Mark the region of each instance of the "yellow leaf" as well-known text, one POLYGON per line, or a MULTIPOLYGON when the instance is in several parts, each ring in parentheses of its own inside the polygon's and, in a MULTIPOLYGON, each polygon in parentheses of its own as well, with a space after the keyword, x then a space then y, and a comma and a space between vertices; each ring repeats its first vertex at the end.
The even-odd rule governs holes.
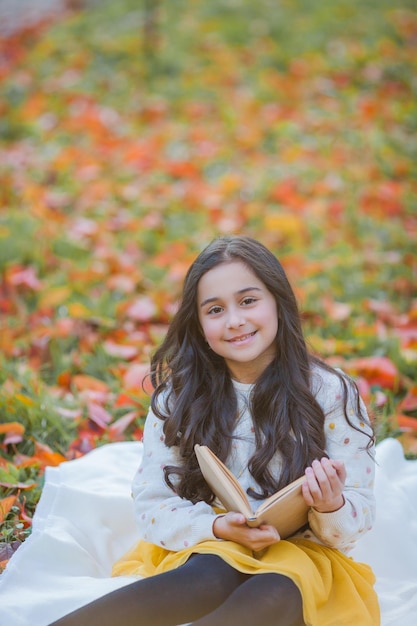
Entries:
POLYGON ((78 318, 84 318, 89 317, 91 316, 91 312, 86 306, 79 302, 75 302, 68 305, 68 312, 71 317, 78 318))
POLYGON ((288 212, 275 213, 266 214, 264 220, 264 226, 266 231, 273 233, 279 238, 290 239, 294 244, 301 245, 305 237, 305 229, 303 221, 299 216, 288 212))
POLYGON ((15 396, 16 400, 17 399, 23 404, 27 406, 32 406, 35 404, 34 403, 33 399, 25 395, 18 393, 16 393, 15 396))
POLYGON ((42 309, 51 307, 55 307, 61 304, 66 301, 71 294, 71 290, 69 286, 60 286, 58 287, 50 288, 45 291, 42 295, 39 300, 39 308, 42 309))
POLYGON ((281 213, 273 214, 267 214, 264 221, 265 227, 269 230, 276 230, 282 233, 291 235, 297 232, 301 229, 303 229, 303 223, 301 219, 296 215, 286 212, 281 213))

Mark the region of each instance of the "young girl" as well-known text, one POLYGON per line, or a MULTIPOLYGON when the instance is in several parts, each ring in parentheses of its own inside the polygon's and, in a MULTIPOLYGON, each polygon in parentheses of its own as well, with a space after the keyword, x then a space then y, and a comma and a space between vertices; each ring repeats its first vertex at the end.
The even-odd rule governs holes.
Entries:
POLYGON ((56 621, 55 626, 143 626, 177 625, 191 622, 195 626, 303 626, 378 626, 379 612, 371 567, 354 561, 346 554, 371 526, 374 518, 373 479, 373 434, 355 384, 340 371, 333 369, 307 351, 295 297, 280 262, 262 244, 246 236, 215 239, 197 258, 187 273, 181 302, 166 337, 152 359, 151 370, 155 390, 144 430, 143 459, 133 483, 134 505, 141 541, 114 566, 114 575, 136 575, 142 578, 56 621), (274 527, 265 524, 249 529, 241 513, 221 511, 200 472, 194 451, 195 443, 208 445, 239 479, 255 508, 268 496, 304 473, 303 496, 309 508, 308 525, 283 541, 274 527))

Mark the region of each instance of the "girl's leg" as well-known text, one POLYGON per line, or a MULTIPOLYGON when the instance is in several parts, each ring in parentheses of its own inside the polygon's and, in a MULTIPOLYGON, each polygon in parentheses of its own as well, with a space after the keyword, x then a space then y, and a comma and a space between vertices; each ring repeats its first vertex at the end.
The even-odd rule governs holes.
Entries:
POLYGON ((195 554, 182 566, 175 570, 152 577, 140 580, 112 592, 75 611, 51 624, 50 626, 173 626, 196 620, 217 608, 248 576, 239 572, 224 562, 221 558, 214 555, 203 555, 195 554))
POLYGON ((203 617, 193 622, 193 626, 237 626, 252 626, 257 623, 263 626, 304 626, 301 594, 293 581, 284 575, 272 573, 254 575, 249 578, 237 588, 219 607, 203 617))

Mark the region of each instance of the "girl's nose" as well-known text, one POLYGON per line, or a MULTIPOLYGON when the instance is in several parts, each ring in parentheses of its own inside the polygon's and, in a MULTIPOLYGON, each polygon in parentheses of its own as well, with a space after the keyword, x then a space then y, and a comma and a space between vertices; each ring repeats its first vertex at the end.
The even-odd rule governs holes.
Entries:
POLYGON ((231 311, 228 316, 227 323, 227 328, 237 328, 244 325, 245 324, 245 320, 243 316, 240 311, 231 311))

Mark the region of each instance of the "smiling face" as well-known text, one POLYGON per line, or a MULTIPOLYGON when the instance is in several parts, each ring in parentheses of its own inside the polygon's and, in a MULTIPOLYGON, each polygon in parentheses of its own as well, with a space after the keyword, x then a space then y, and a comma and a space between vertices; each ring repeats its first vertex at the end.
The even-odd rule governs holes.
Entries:
POLYGON ((197 293, 198 315, 204 336, 210 348, 220 356, 224 358, 233 378, 242 382, 253 383, 274 358, 276 353, 275 339, 278 327, 277 309, 275 299, 255 273, 240 261, 230 261, 216 266, 204 274, 199 281, 197 293))

